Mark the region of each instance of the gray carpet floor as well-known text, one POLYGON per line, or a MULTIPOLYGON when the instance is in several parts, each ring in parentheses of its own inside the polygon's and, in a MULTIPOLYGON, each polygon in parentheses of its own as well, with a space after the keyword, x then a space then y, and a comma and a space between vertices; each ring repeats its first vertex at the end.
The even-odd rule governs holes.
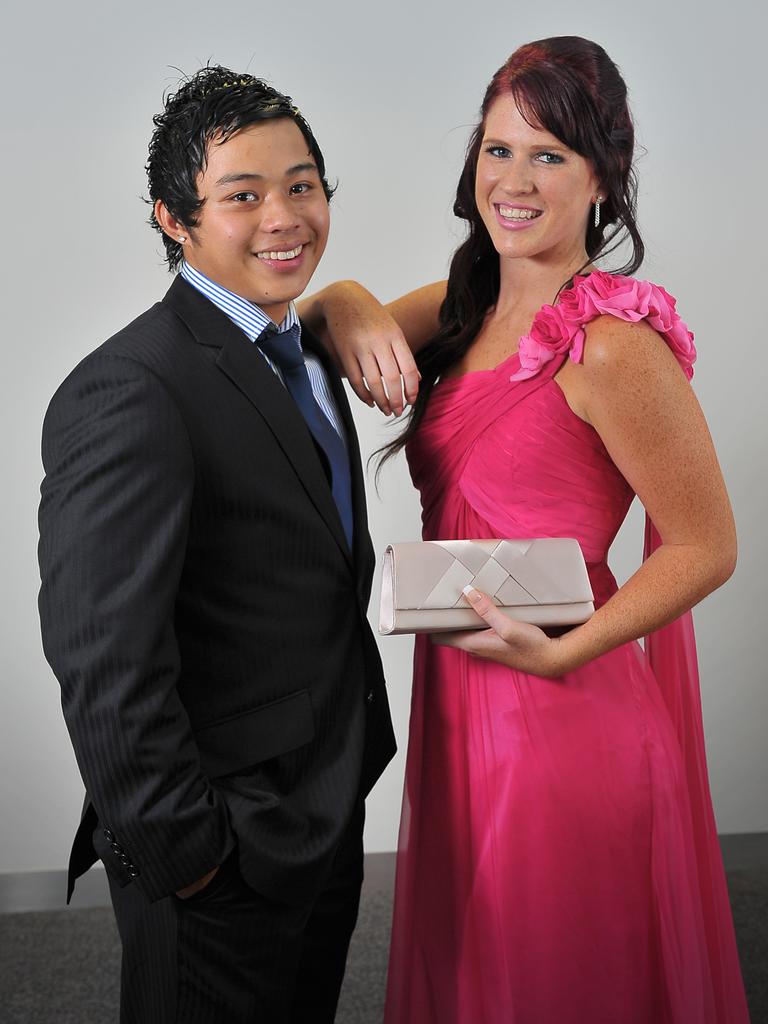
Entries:
MULTIPOLYGON (((116 1024, 118 1016, 120 944, 111 909, 99 907, 0 915, 0 1024, 116 1024)), ((357 928, 351 945, 347 971, 336 1024, 379 1024, 383 1014, 389 928, 391 916, 391 892, 377 889, 364 893, 357 928)))
MULTIPOLYGON (((94 908, 0 914, 0 1024, 115 1024, 118 1018, 119 943, 110 908, 94 908)), ((383 1010, 391 895, 387 888, 370 888, 363 893, 359 923, 353 941, 336 1024, 380 1024, 383 1010)), ((768 869, 730 870, 728 877, 745 982, 751 1009, 752 1024, 768 1024, 768 869)))

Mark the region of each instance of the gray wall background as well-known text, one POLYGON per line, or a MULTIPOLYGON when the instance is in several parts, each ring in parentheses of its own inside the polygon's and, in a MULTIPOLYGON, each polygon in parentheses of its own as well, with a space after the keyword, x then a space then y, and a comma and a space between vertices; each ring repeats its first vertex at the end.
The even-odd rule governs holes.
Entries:
MULTIPOLYGON (((721 832, 768 830, 765 655, 766 501, 765 339, 765 14, 743 0, 712 12, 698 3, 603 4, 600 0, 520 6, 488 0, 467 4, 391 1, 373 8, 346 0, 276 4, 182 2, 115 4, 82 0, 55 6, 24 5, 5 24, 2 67, 4 366, 0 409, 3 459, 0 735, 0 871, 63 868, 83 791, 60 713, 58 687, 41 654, 37 621, 36 510, 40 477, 39 428, 50 394, 78 359, 158 298, 168 285, 157 238, 145 224, 143 165, 151 124, 164 89, 209 59, 264 76, 295 99, 312 123, 340 189, 333 203, 331 242, 314 284, 356 276, 385 300, 444 274, 459 232, 449 209, 468 132, 491 74, 519 43, 547 35, 580 34, 600 41, 626 74, 642 146, 640 218, 650 253, 643 273, 675 293, 683 316, 696 332, 700 358, 694 383, 717 443, 740 529, 741 559, 735 577, 696 611, 711 781, 721 832)), ((408 712, 411 640, 393 637, 382 642, 401 751, 369 803, 368 850, 395 848, 408 712)), ((391 540, 418 537, 418 505, 401 461, 383 475, 380 501, 370 487, 371 525, 377 551, 391 540)), ((635 508, 615 547, 613 565, 620 578, 629 574, 640 560, 642 518, 635 508)), ((355 406, 364 450, 370 453, 389 433, 378 413, 355 406)))

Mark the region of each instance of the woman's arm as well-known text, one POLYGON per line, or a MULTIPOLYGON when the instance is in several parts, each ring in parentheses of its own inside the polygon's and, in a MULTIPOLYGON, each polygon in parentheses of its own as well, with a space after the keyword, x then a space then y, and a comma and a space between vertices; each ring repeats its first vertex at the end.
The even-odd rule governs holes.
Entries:
POLYGON ((724 582, 735 569, 736 535, 730 504, 706 422, 691 387, 664 341, 645 323, 630 324, 604 316, 588 327, 583 366, 569 365, 568 401, 597 430, 611 457, 640 498, 661 536, 662 545, 588 622, 553 640, 535 627, 511 622, 477 590, 467 597, 493 629, 472 634, 450 634, 448 644, 534 674, 557 677, 622 644, 648 634, 671 622, 724 582))
POLYGON ((340 369, 359 398, 370 406, 377 405, 386 415, 402 413, 405 403, 414 403, 418 391, 419 374, 412 355, 437 332, 439 308, 445 296, 446 283, 442 281, 424 286, 384 306, 361 285, 353 281, 337 282, 302 300, 297 307, 301 317, 335 357, 340 369))

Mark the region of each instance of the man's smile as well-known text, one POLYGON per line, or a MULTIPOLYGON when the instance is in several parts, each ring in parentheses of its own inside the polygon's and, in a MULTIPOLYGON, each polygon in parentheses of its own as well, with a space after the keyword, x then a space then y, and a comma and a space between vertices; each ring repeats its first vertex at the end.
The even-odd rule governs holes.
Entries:
POLYGON ((258 258, 264 260, 273 260, 282 261, 294 259, 300 255, 304 247, 304 244, 300 244, 294 248, 286 250, 266 250, 256 253, 258 258))

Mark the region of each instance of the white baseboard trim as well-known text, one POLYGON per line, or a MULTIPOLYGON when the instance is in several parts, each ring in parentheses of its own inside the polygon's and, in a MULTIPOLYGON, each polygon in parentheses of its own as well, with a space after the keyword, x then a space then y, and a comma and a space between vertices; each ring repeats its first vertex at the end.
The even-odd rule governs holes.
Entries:
MULTIPOLYGON (((0 872, 0 913, 43 912, 65 909, 66 905, 67 871, 63 870, 47 870, 49 871, 0 872)), ((110 901, 106 876, 103 868, 99 863, 78 879, 70 906, 77 908, 109 906, 110 901)), ((365 885, 368 890, 392 889, 394 875, 395 853, 368 853, 365 858, 365 885)))
MULTIPOLYGON (((50 911, 66 908, 66 870, 52 871, 0 872, 0 913, 50 911)), ((719 837, 726 871, 750 870, 768 867, 768 832, 723 835, 719 837)), ((110 906, 106 876, 102 867, 97 865, 79 879, 70 906, 78 908, 110 906)), ((367 891, 392 889, 395 869, 395 852, 378 852, 365 855, 365 887, 367 891)))

